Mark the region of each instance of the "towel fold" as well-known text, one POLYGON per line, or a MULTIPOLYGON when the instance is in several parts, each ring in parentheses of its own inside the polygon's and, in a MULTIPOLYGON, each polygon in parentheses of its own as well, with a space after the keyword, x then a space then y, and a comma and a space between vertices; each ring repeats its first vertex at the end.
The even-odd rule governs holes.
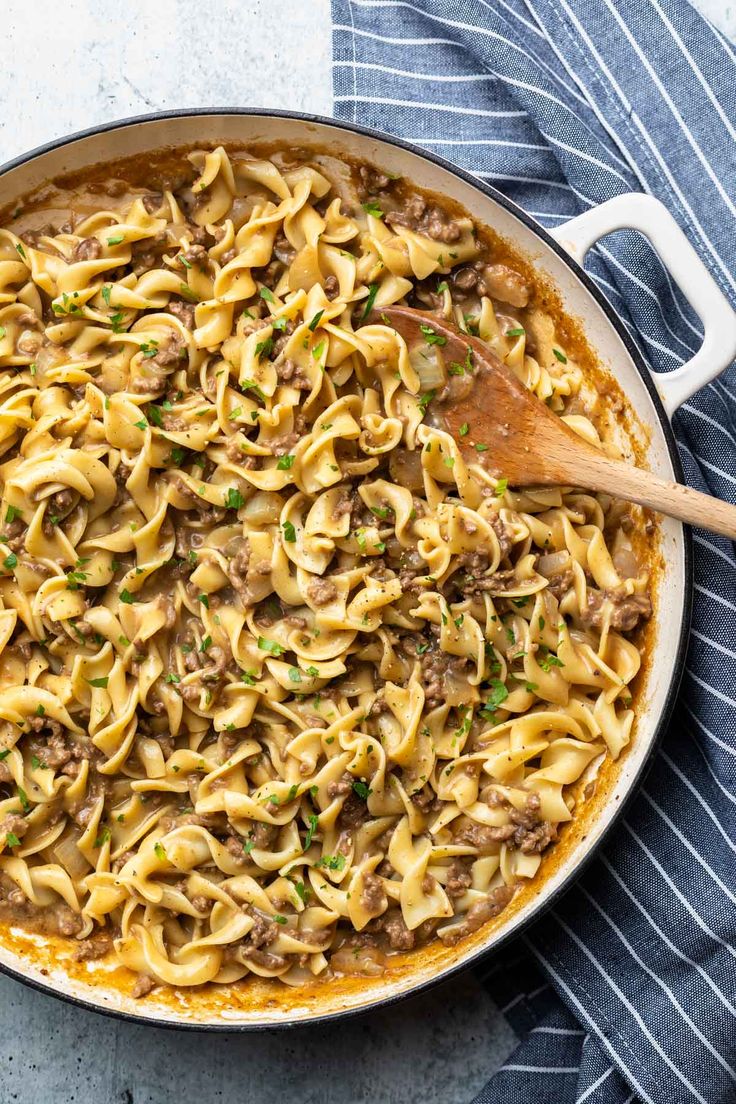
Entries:
MULTIPOLYGON (((736 303, 736 61, 732 47, 683 0, 332 0, 335 114, 413 140, 493 184, 549 228, 619 193, 640 189, 661 198, 679 221, 724 292, 736 303)), ((488 970, 488 988, 523 1041, 477 1098, 477 1104, 627 1104, 640 1100, 656 1104, 725 1104, 736 1100, 736 564, 731 541, 694 531, 695 589, 692 630, 683 688, 668 733, 644 786, 615 833, 575 887, 488 970)), ((670 371, 692 355, 701 342, 701 325, 648 245, 635 233, 619 232, 593 249, 586 265, 655 371, 670 371)), ((733 367, 683 406, 673 421, 686 477, 692 486, 734 502, 736 487, 736 372, 733 367)))

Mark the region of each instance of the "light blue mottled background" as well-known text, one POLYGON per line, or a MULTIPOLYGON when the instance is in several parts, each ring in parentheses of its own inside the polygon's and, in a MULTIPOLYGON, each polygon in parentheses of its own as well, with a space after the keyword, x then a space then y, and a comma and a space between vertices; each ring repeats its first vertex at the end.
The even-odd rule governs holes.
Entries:
MULTIPOLYGON (((124 1024, 71 1007, 0 976, 0 1104, 32 1100, 44 1104, 245 1104, 466 1104, 510 1052, 515 1039, 488 994, 469 976, 376 1015, 329 1027, 258 1036, 194 1035, 124 1024)), ((331 115, 331 54, 329 0, 135 0, 116 5, 93 0, 1 0, 0 13, 4 44, 0 78, 0 162, 65 133, 133 114, 180 107, 259 106, 331 115)), ((736 39, 736 4, 723 0, 697 0, 696 6, 736 39)))

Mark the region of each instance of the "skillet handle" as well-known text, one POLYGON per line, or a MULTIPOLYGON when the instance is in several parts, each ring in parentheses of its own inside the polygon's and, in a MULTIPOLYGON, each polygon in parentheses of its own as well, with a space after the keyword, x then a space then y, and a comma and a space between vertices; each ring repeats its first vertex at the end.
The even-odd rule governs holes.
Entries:
POLYGON ((670 419, 678 407, 728 366, 736 355, 736 314, 672 215, 658 199, 642 193, 627 193, 615 197, 583 213, 551 231, 552 236, 582 265, 588 251, 600 238, 617 229, 635 229, 645 236, 703 323, 704 333, 703 343, 695 355, 673 372, 653 374, 654 383, 670 419))

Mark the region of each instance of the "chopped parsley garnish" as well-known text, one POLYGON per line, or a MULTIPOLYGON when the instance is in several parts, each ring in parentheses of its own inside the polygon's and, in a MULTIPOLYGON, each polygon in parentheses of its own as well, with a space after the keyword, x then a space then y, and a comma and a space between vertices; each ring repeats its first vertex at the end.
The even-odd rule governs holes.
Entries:
POLYGON ((276 466, 278 470, 290 470, 294 463, 296 457, 292 454, 279 456, 276 466))
POLYGON ((197 596, 197 601, 201 603, 206 609, 209 609, 209 596, 203 593, 197 596))
POLYGON ((446 337, 440 335, 435 332, 432 327, 426 324, 420 324, 420 330, 424 336, 427 344, 432 345, 444 346, 447 342, 446 337))
POLYGON ((27 812, 30 808, 30 804, 26 793, 24 789, 18 786, 17 790, 20 803, 24 812, 27 812))
POLYGON ((311 665, 306 668, 306 674, 312 677, 319 677, 319 670, 315 666, 311 665))
POLYGON ((12 832, 8 832, 6 835, 6 844, 11 847, 16 847, 20 846, 20 839, 12 832))
POLYGON ((380 206, 374 201, 370 201, 362 204, 362 207, 367 214, 379 219, 383 218, 384 213, 380 206))
POLYGON ((311 320, 308 325, 308 329, 312 332, 314 332, 322 317, 324 313, 324 309, 321 309, 315 314, 311 320))
POLYGON ((264 286, 259 289, 259 294, 261 298, 270 303, 276 302, 273 294, 268 288, 264 286))
POLYGON ((228 488, 224 501, 224 505, 226 509, 239 510, 245 503, 245 499, 237 488, 228 488))
POLYGON ((255 352, 257 357, 260 359, 264 357, 269 357, 273 348, 273 339, 270 335, 268 338, 256 344, 255 352))
POLYGON ((354 535, 357 543, 361 551, 365 551, 367 547, 367 544, 365 536, 365 532, 362 528, 357 530, 354 535))
POLYGON ((165 849, 163 845, 159 841, 154 846, 154 851, 156 855, 161 861, 165 861, 167 857, 165 849))
POLYGON ((17 566, 18 560, 16 553, 10 553, 4 560, 4 566, 9 569, 13 569, 17 566))
POLYGON ((372 311, 379 288, 379 284, 371 284, 369 287, 369 293, 365 302, 365 306, 360 321, 365 320, 372 311))
POLYGON ((165 678, 165 683, 170 684, 177 684, 181 682, 180 676, 172 672, 167 674, 165 678))
POLYGON ((371 506, 369 511, 377 517, 382 520, 387 520, 392 509, 391 507, 379 507, 371 506))
POLYGON ((107 241, 108 245, 113 246, 120 244, 124 241, 124 234, 117 234, 112 236, 108 237, 107 241))
POLYGON ((346 857, 341 854, 330 856, 325 856, 316 863, 318 867, 322 866, 334 871, 341 871, 345 868, 346 862, 346 857))
POLYGON ((186 455, 186 449, 179 447, 173 447, 168 460, 180 467, 183 463, 186 455))
POLYGON ((310 889, 302 882, 293 881, 293 884, 296 892, 301 901, 306 905, 310 895, 310 889))
POLYGON ((373 792, 365 781, 359 780, 352 783, 352 788, 356 795, 362 800, 367 801, 368 798, 373 792))
POLYGON ((246 378, 246 379, 240 381, 239 386, 243 392, 252 391, 261 401, 265 401, 265 396, 259 385, 255 383, 255 381, 246 378))
POLYGON ((441 281, 437 286, 436 293, 441 294, 445 292, 445 291, 449 291, 449 284, 445 281, 441 281))
POLYGON ((490 693, 483 706, 481 713, 487 715, 494 712, 509 696, 509 691, 503 682, 498 679, 489 679, 490 693))
POLYGON ((9 504, 6 514, 5 521, 8 523, 12 523, 16 519, 22 519, 22 511, 19 509, 9 504))
POLYGON ((471 375, 473 370, 472 355, 472 348, 467 346, 465 361, 461 364, 455 361, 451 362, 448 368, 448 373, 452 375, 461 376, 466 374, 471 375))
POLYGON ((460 436, 467 436, 470 428, 468 422, 462 424, 459 428, 459 432, 460 436))
POLYGON ((126 589, 123 589, 119 594, 119 599, 122 603, 127 604, 132 604, 137 601, 137 598, 133 595, 126 589))
POLYGON ((286 521, 282 523, 284 539, 287 542, 292 543, 296 542, 296 532, 293 523, 289 521, 286 521))
POLYGON ((294 682, 301 682, 301 673, 297 667, 290 667, 288 673, 289 679, 294 682))
POLYGON ((162 413, 158 406, 154 405, 149 405, 147 411, 148 421, 159 428, 163 427, 162 413))
POLYGON ((195 292, 189 287, 187 283, 181 282, 179 288, 179 292, 180 296, 189 301, 195 303, 199 303, 199 298, 195 292))
POLYGON ((211 635, 206 635, 203 639, 199 648, 199 653, 206 653, 208 649, 212 646, 213 641, 211 635))
POLYGON ((318 816, 312 813, 309 817, 309 825, 304 844, 304 851, 308 850, 311 845, 313 838, 318 826, 318 816))
POLYGON ((512 337, 521 336, 525 334, 525 329, 522 327, 519 327, 510 329, 505 332, 505 336, 512 337))
POLYGON ((107 688, 109 679, 106 675, 105 677, 103 677, 92 679, 86 679, 90 686, 97 688, 107 688))
POLYGON ((538 661, 540 667, 544 672, 548 673, 552 667, 564 668, 564 664, 558 657, 558 656, 548 650, 543 644, 541 650, 543 653, 541 657, 538 661))
POLYGON ((257 645, 260 650, 267 651, 277 656, 282 655, 286 649, 276 642, 272 640, 259 636, 258 638, 257 645))
POLYGON ((488 451, 489 446, 485 444, 475 444, 475 450, 480 453, 488 451))
POLYGON ((26 254, 23 246, 19 241, 15 247, 19 255, 24 259, 26 259, 26 254))
POLYGON ((241 680, 247 685, 252 686, 256 684, 255 672, 249 671, 241 672, 241 680))
POLYGON ((52 309, 55 314, 60 315, 78 315, 82 313, 79 304, 74 300, 78 299, 79 293, 75 292, 71 297, 66 292, 62 292, 62 304, 56 303, 52 303, 52 309))
POLYGON ((286 917, 281 914, 274 914, 273 918, 274 922, 275 922, 281 925, 286 925, 288 921, 286 917))
POLYGON ((423 417, 429 404, 435 398, 435 390, 431 390, 421 395, 420 395, 417 401, 423 417))
POLYGON ((567 363, 567 358, 565 354, 560 350, 556 348, 553 348, 553 352, 558 361, 562 363, 567 363))
POLYGON ((495 490, 497 495, 501 495, 505 493, 508 487, 508 478, 504 477, 497 482, 495 490))

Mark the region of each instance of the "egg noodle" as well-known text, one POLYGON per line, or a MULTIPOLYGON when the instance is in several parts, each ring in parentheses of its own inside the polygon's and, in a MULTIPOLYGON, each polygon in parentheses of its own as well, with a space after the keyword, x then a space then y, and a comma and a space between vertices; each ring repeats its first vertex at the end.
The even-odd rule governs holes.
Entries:
MULTIPOLYGON (((75 938, 82 958, 110 952, 144 980, 137 989, 236 981, 252 972, 296 985, 332 972, 379 973, 389 954, 438 936, 450 945, 503 910, 583 799, 582 783, 606 756, 615 759, 631 739, 631 685, 642 659, 628 634, 649 611, 646 573, 637 566, 628 537, 636 508, 570 488, 514 490, 485 470, 481 440, 473 463, 441 425, 440 344, 428 330, 426 350, 410 351, 379 312, 397 301, 433 308, 483 340, 571 427, 601 448, 594 391, 515 271, 491 263, 469 218, 451 218, 393 180, 366 171, 354 200, 312 162, 258 159, 217 149, 181 156, 189 183, 158 192, 129 189, 123 205, 105 192, 64 225, 22 235, 0 228, 0 510, 0 916, 75 938)), ((449 374, 473 376, 470 356, 449 374)))

